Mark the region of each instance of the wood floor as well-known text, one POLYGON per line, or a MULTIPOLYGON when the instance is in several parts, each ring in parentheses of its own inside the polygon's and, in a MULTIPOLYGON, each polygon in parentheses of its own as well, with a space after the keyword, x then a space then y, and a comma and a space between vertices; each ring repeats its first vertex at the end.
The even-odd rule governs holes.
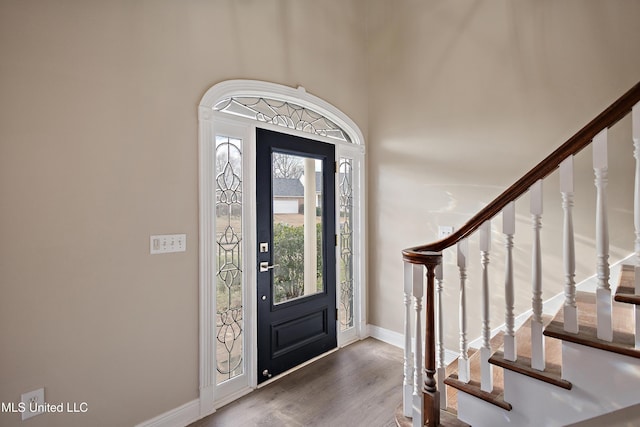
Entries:
POLYGON ((188 426, 191 427, 234 427, 257 426, 300 427, 304 426, 395 427, 394 412, 402 400, 403 362, 402 350, 388 344, 369 338, 339 350, 272 383, 218 410, 213 414, 188 426))

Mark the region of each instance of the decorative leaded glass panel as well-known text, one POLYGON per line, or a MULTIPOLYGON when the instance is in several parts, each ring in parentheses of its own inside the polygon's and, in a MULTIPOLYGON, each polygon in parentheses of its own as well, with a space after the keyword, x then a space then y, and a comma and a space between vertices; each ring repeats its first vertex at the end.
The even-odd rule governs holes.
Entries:
POLYGON ((216 192, 215 213, 215 224, 217 268, 216 281, 216 335, 218 343, 216 346, 217 384, 239 375, 243 373, 243 301, 242 286, 243 282, 242 255, 242 140, 221 136, 216 136, 215 160, 216 164, 215 183, 216 192))
POLYGON ((339 172, 339 213, 340 241, 340 277, 341 289, 339 314, 341 331, 348 329, 354 326, 353 306, 354 305, 353 246, 353 160, 348 158, 340 158, 339 172))
POLYGON ((346 142, 351 142, 347 133, 336 124, 321 114, 302 106, 289 102, 260 97, 231 97, 218 102, 213 109, 226 113, 240 116, 317 135, 324 136, 346 142))

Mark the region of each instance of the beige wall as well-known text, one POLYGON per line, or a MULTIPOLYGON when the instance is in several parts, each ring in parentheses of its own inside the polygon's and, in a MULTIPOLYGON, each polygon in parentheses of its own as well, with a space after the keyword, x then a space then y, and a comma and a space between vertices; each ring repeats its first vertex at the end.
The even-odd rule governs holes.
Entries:
MULTIPOLYGON (((402 332, 401 289, 402 267, 400 249, 436 240, 439 224, 458 227, 639 80, 640 1, 552 1, 528 0, 428 1, 410 0, 399 2, 375 0, 368 2, 369 132, 368 144, 370 237, 369 323, 402 332)), ((610 185, 610 217, 612 225, 612 261, 633 252, 632 188, 633 180, 629 120, 613 132, 610 185)), ((577 158, 576 223, 578 258, 578 281, 594 273, 594 213, 593 176, 589 148, 577 158)), ((545 183, 544 248, 544 299, 562 291, 561 232, 560 200, 557 176, 545 183)), ((527 195, 517 205, 516 257, 517 305, 520 312, 530 307, 530 234, 527 195)), ((504 322, 503 260, 501 220, 493 225, 492 280, 492 328, 504 322)), ((457 276, 454 257, 446 256, 445 287, 446 347, 458 349, 457 276)), ((480 335, 480 258, 477 237, 470 242, 471 269, 468 286, 470 340, 480 335)))
MULTIPOLYGON (((0 13, 0 402, 16 402, 22 393, 45 386, 47 402, 89 402, 89 412, 84 415, 44 415, 28 421, 29 426, 129 426, 151 418, 198 397, 198 292, 197 105, 208 87, 226 79, 249 78, 305 87, 308 91, 336 105, 366 130, 364 22, 355 3, 340 0, 144 1, 1 0, 0 13), (187 253, 149 256, 149 234, 187 233, 187 253)), ((0 426, 22 425, 17 414, 0 414, 0 426)))
MULTIPOLYGON (((211 85, 227 79, 248 78, 304 87, 343 110, 368 134, 369 218, 369 322, 390 330, 402 331, 401 248, 435 239, 438 224, 458 226, 639 79, 640 73, 640 29, 634 19, 640 15, 640 2, 633 0, 583 1, 472 1, 364 0, 94 1, 0 0, 0 402, 16 401, 22 393, 44 385, 48 401, 89 401, 90 411, 85 415, 46 415, 30 420, 32 426, 134 425, 198 397, 197 103, 211 85), (187 253, 149 256, 148 235, 183 232, 188 234, 187 253)), ((593 201, 589 151, 580 156, 577 212, 580 277, 584 278, 593 257, 593 201)), ((612 253, 618 258, 632 251, 630 177, 611 173, 612 253)), ((545 263, 559 273, 559 206, 553 178, 546 186, 545 243, 545 263)), ((524 199, 518 215, 518 305, 528 307, 528 216, 524 199)), ((610 158, 616 172, 631 168, 630 148, 617 144, 610 158)), ((495 306, 501 306, 501 250, 494 251, 495 306)), ((478 260, 473 259, 469 301, 478 301, 478 260)), ((558 274, 546 273, 545 297, 560 291, 558 274)), ((448 318, 455 319, 455 281, 446 290, 448 318)), ((456 321, 447 323, 448 348, 456 348, 456 321)), ((1 425, 22 425, 17 415, 0 414, 1 425)), ((628 130, 615 129, 614 138, 628 140, 628 130)), ((472 324, 471 338, 479 333, 478 324, 472 324)), ((503 315, 494 309, 495 325, 503 315)), ((502 246, 497 235, 493 247, 502 246)))

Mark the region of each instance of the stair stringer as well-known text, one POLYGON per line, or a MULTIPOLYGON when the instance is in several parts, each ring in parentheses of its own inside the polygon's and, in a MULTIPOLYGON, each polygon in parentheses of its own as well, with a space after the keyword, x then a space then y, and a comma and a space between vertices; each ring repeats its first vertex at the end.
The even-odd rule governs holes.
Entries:
POLYGON ((585 420, 640 403, 640 359, 614 353, 568 342, 563 342, 563 378, 571 382, 573 386, 571 390, 566 390, 509 370, 504 371, 504 400, 512 405, 512 411, 504 410, 458 390, 458 418, 466 423, 476 426, 516 426, 520 427, 561 426, 585 420))

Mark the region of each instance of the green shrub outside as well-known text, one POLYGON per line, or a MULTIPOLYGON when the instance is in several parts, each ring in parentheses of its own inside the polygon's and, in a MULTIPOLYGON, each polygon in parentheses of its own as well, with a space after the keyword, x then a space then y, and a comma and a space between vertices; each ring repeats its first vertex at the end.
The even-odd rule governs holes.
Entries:
MULTIPOLYGON (((274 225, 273 234, 274 262, 279 266, 275 269, 274 276, 274 295, 276 303, 299 297, 304 294, 304 227, 279 223, 274 225)), ((318 285, 317 289, 322 291, 322 224, 316 224, 317 242, 317 256, 318 274, 317 279, 318 285)))

